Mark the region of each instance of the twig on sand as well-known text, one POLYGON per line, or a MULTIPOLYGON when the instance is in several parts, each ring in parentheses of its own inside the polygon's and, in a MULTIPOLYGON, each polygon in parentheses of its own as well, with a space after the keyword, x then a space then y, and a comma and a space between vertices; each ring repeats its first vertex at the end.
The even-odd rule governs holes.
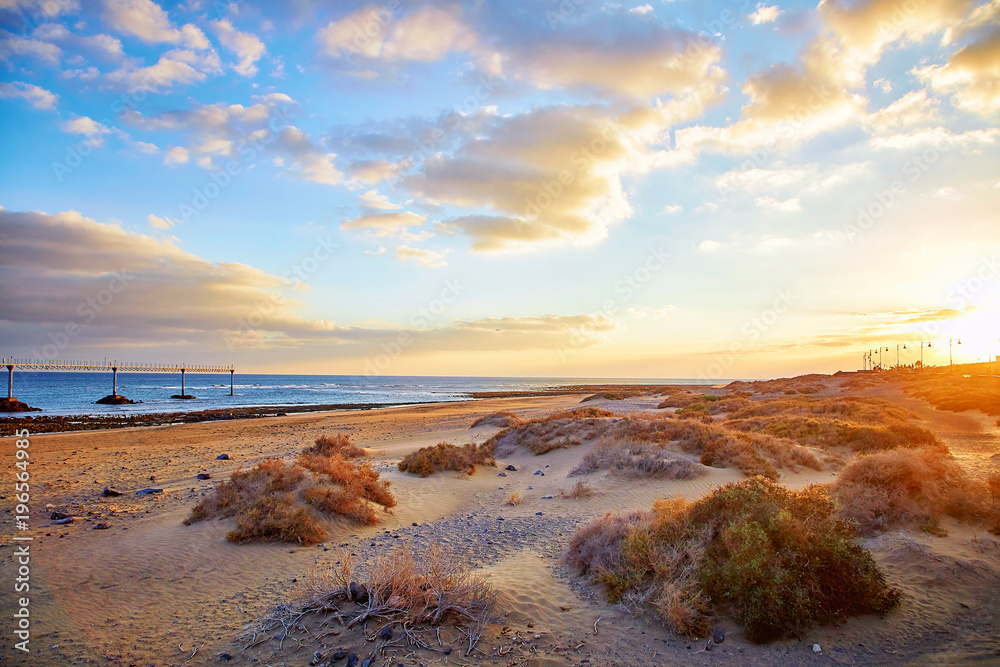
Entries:
POLYGON ((601 616, 595 621, 594 626, 594 631, 593 633, 595 636, 598 635, 598 624, 603 618, 603 616, 601 616))
POLYGON ((202 646, 203 645, 197 645, 199 646, 195 647, 191 653, 190 657, 182 664, 182 667, 186 665, 192 661, 202 646))

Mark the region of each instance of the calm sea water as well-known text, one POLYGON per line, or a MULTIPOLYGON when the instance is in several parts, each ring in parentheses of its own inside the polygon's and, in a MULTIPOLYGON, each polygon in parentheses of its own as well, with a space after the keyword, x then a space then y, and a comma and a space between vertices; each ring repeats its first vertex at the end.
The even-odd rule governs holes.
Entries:
POLYGON ((173 400, 169 396, 180 393, 180 375, 157 373, 118 373, 118 393, 142 403, 122 406, 97 405, 94 401, 112 393, 111 373, 83 372, 23 372, 14 370, 14 397, 44 411, 35 415, 85 415, 188 411, 223 408, 257 406, 347 404, 389 404, 470 400, 470 392, 531 390, 579 384, 715 384, 723 381, 703 381, 687 379, 528 378, 305 375, 267 375, 235 374, 234 395, 230 396, 230 375, 186 374, 185 392, 197 397, 193 400, 173 400))

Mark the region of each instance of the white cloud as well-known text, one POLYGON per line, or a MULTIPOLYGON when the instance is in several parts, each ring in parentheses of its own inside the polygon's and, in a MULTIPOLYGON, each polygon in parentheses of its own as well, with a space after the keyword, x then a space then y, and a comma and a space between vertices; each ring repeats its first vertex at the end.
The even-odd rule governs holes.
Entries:
POLYGON ((264 43, 253 34, 239 31, 226 19, 222 19, 211 22, 221 44, 229 51, 236 55, 241 60, 234 67, 235 72, 243 76, 254 76, 258 70, 256 64, 264 54, 266 50, 264 43))
POLYGON ((375 236, 402 236, 409 235, 409 227, 420 227, 427 220, 427 216, 407 211, 388 211, 386 212, 369 212, 357 217, 343 222, 339 228, 343 230, 363 230, 368 231, 375 236))
POLYGON ((59 65, 62 55, 62 50, 54 44, 22 36, 0 29, 0 60, 10 60, 19 56, 30 57, 48 65, 59 65))
POLYGON ((387 196, 380 194, 377 190, 373 189, 367 191, 358 197, 359 201, 364 207, 379 210, 395 210, 401 208, 400 205, 394 203, 389 200, 387 196))
POLYGON ((755 202, 758 207, 772 210, 784 213, 792 213, 802 211, 802 207, 798 198, 794 198, 782 201, 770 196, 756 197, 755 202))
POLYGON ((682 205, 665 205, 658 214, 662 216, 665 215, 675 215, 683 212, 684 208, 682 205))
POLYGON ((629 11, 630 14, 646 15, 654 13, 654 8, 649 4, 632 7, 629 11))
POLYGON ((17 81, 9 83, 5 82, 0 82, 0 97, 5 98, 24 98, 33 108, 41 110, 54 110, 58 102, 58 95, 36 85, 17 81))
POLYGON ((178 146, 173 146, 167 150, 164 159, 164 165, 188 163, 189 159, 189 152, 184 147, 178 146))
POLYGON ((766 6, 762 3, 758 3, 755 13, 748 15, 752 24, 757 25, 774 22, 781 14, 782 10, 776 6, 766 6))
POLYGON ((164 230, 172 228, 176 223, 176 221, 168 217, 160 217, 153 214, 149 214, 147 220, 148 224, 155 229, 164 230))
POLYGON ((719 242, 713 240, 707 239, 701 242, 698 247, 699 250, 705 252, 712 252, 721 249, 724 245, 719 242))
POLYGON ((340 20, 331 22, 319 31, 317 37, 328 55, 333 57, 354 56, 388 61, 407 60, 430 61, 438 60, 451 50, 470 48, 474 42, 476 36, 462 23, 460 10, 443 10, 429 4, 395 20, 386 7, 371 5, 359 9, 340 20))
POLYGON ((182 38, 182 33, 172 24, 166 11, 152 0, 104 0, 104 9, 102 15, 105 22, 118 31, 138 38, 148 44, 167 43, 178 43, 182 38))
POLYGON ((74 134, 88 135, 107 134, 111 132, 109 128, 98 122, 86 116, 80 116, 73 119, 60 122, 60 129, 64 132, 74 134))
POLYGON ((401 245, 396 248, 395 255, 396 259, 404 262, 409 261, 414 262, 422 266, 431 267, 441 267, 446 265, 445 256, 448 251, 438 252, 410 247, 405 245, 401 245))

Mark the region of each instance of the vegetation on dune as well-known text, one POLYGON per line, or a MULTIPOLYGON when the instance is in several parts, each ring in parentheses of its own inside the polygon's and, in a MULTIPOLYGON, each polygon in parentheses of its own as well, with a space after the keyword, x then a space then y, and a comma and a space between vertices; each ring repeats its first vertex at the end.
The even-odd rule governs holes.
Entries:
POLYGON ((610 391, 608 392, 602 392, 588 396, 581 400, 581 403, 597 400, 623 400, 627 397, 623 392, 610 391))
POLYGON ((988 377, 966 377, 956 374, 933 373, 923 374, 919 373, 904 389, 908 395, 926 400, 937 409, 956 412, 971 410, 979 410, 988 415, 1000 415, 1000 379, 988 377))
POLYGON ((653 609, 674 632, 693 637, 705 636, 715 614, 726 611, 744 627, 748 638, 757 642, 797 635, 815 623, 835 622, 853 615, 887 612, 898 603, 899 592, 889 586, 870 553, 853 542, 851 526, 837 517, 831 500, 820 486, 794 492, 759 476, 720 488, 693 504, 679 499, 657 501, 651 511, 602 517, 581 528, 572 538, 566 560, 605 587, 609 600, 653 609))
POLYGON ((184 525, 217 518, 234 518, 237 528, 227 534, 227 539, 234 542, 263 541, 283 541, 315 545, 327 535, 320 519, 342 516, 363 524, 377 523, 376 505, 386 510, 397 505, 388 482, 380 479, 369 463, 348 460, 340 451, 351 451, 352 446, 344 435, 344 440, 332 445, 320 443, 301 452, 297 464, 289 464, 279 459, 267 459, 248 470, 238 469, 228 480, 221 482, 192 509, 184 525), (334 452, 325 456, 321 451, 334 452))
POLYGON ((483 443, 495 456, 502 457, 511 455, 522 447, 537 455, 541 455, 556 449, 579 445, 582 441, 598 436, 607 426, 605 418, 614 416, 614 413, 596 408, 582 408, 556 413, 502 430, 483 443))
POLYGON ((845 467, 831 487, 840 515, 855 524, 863 534, 873 534, 890 529, 919 527, 934 534, 941 534, 940 519, 949 516, 962 520, 983 520, 987 522, 1000 518, 995 502, 991 498, 991 480, 984 481, 972 479, 954 460, 950 454, 936 449, 923 448, 909 451, 891 450, 858 457, 845 467))
POLYGON ((492 446, 482 445, 471 443, 460 446, 444 442, 435 445, 422 448, 405 456, 397 466, 400 471, 416 474, 422 477, 430 476, 436 472, 448 470, 465 472, 473 475, 477 465, 495 465, 492 446))
POLYGON ((637 441, 622 437, 602 437, 593 448, 569 474, 575 476, 605 470, 628 477, 652 477, 670 479, 689 479, 703 474, 702 469, 689 458, 667 448, 662 444, 637 441))
POLYGON ((478 418, 471 424, 470 428, 474 428, 485 425, 505 428, 523 423, 523 421, 510 411, 498 411, 478 418))
POLYGON ((315 444, 301 451, 300 457, 320 456, 327 457, 337 454, 348 459, 365 457, 367 454, 365 449, 352 443, 349 436, 345 434, 335 434, 331 436, 324 435, 316 439, 315 444))

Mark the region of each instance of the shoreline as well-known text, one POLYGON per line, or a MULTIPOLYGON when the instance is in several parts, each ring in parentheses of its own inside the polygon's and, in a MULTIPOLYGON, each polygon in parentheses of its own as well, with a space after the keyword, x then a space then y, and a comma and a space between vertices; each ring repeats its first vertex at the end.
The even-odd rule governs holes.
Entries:
POLYGON ((630 396, 663 392, 667 387, 672 390, 696 388, 705 391, 713 389, 715 385, 665 384, 609 384, 605 385, 575 385, 532 390, 468 392, 468 398, 462 400, 428 401, 384 403, 346 403, 245 406, 230 408, 213 408, 204 410, 107 415, 42 415, 38 414, 0 418, 0 437, 13 436, 17 430, 27 428, 34 434, 138 428, 283 416, 294 414, 335 412, 353 410, 371 410, 428 405, 445 405, 496 399, 545 397, 615 392, 630 396))

